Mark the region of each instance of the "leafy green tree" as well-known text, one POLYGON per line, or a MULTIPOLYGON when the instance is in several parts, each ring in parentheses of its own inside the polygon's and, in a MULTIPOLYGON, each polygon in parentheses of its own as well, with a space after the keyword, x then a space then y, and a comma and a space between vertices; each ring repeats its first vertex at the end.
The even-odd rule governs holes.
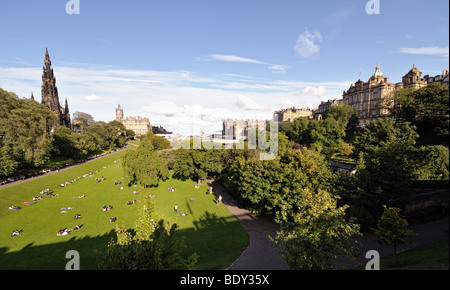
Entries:
POLYGON ((391 118, 385 118, 383 119, 379 119, 366 125, 358 135, 354 143, 354 153, 356 157, 361 151, 365 154, 370 154, 376 151, 378 148, 396 144, 408 147, 414 146, 419 136, 415 130, 416 127, 407 122, 396 122, 391 118))
POLYGON ((175 232, 177 228, 177 224, 171 224, 159 218, 154 208, 154 203, 150 196, 146 196, 140 203, 135 225, 134 229, 135 235, 130 231, 119 228, 116 229, 116 233, 117 239, 110 241, 105 252, 96 251, 98 265, 100 269, 118 270, 190 270, 196 263, 199 256, 195 253, 186 258, 183 252, 186 246, 184 237, 178 236, 175 232))
POLYGON ((242 158, 238 158, 233 164, 223 179, 225 188, 244 204, 254 210, 274 213, 281 210, 294 210, 304 190, 309 189, 313 190, 324 189, 329 189, 333 177, 324 157, 314 150, 309 150, 305 148, 299 150, 286 148, 281 155, 274 160, 264 160, 254 159, 246 160, 242 158))
POLYGON ((145 135, 141 136, 141 140, 145 139, 149 140, 155 149, 156 150, 161 150, 168 149, 170 146, 170 141, 162 137, 156 135, 152 132, 149 132, 145 135))
POLYGON ((337 201, 338 197, 333 197, 326 191, 320 190, 316 192, 309 190, 305 190, 298 204, 298 209, 294 212, 283 211, 278 214, 277 221, 281 226, 281 230, 277 232, 275 243, 280 247, 283 254, 290 269, 301 270, 329 270, 333 269, 336 257, 343 255, 353 257, 358 252, 357 243, 353 238, 359 234, 359 226, 351 219, 345 218, 345 211, 349 206, 345 206, 337 207, 337 201))
POLYGON ((16 172, 19 166, 19 162, 17 160, 14 155, 14 151, 13 147, 10 142, 6 141, 2 141, 2 145, 0 148, 0 176, 9 176, 16 172))
POLYGON ((41 166, 49 160, 52 149, 52 144, 53 138, 51 132, 56 126, 56 118, 52 112, 43 105, 28 99, 20 99, 14 94, 0 89, 0 148, 4 147, 2 152, 9 155, 3 158, 7 163, 8 171, 15 167, 18 168, 33 168, 41 166))
POLYGON ((182 179, 191 179, 200 182, 201 179, 218 176, 222 172, 223 164, 221 161, 221 150, 213 149, 209 150, 203 149, 185 149, 181 148, 176 150, 176 160, 174 164, 174 177, 182 179))
POLYGON ((425 87, 416 90, 412 89, 403 89, 396 91, 388 101, 387 107, 396 119, 409 122, 417 127, 417 131, 420 136, 420 144, 425 145, 442 145, 449 146, 449 87, 438 83, 433 83, 425 87), (393 106, 389 105, 393 102, 393 106))
POLYGON ((72 158, 81 158, 81 152, 79 146, 79 134, 75 133, 68 128, 64 126, 59 126, 55 131, 53 135, 53 149, 52 156, 62 156, 72 158))
POLYGON ((290 140, 304 146, 314 148, 318 151, 323 152, 330 157, 333 153, 341 150, 346 144, 345 142, 353 142, 357 130, 358 120, 356 111, 348 105, 343 103, 340 103, 331 107, 325 112, 323 120, 313 120, 305 117, 296 119, 291 123, 284 123, 280 125, 280 131, 286 135, 290 140))
POLYGON ((86 128, 94 124, 95 122, 94 117, 88 113, 76 111, 76 112, 73 113, 72 118, 72 119, 76 125, 74 125, 78 127, 82 130, 80 131, 83 132, 87 129, 86 128))
POLYGON ((122 160, 124 171, 129 183, 139 183, 145 186, 157 186, 160 180, 168 179, 169 173, 166 163, 159 158, 151 143, 147 140, 143 140, 137 149, 127 151, 122 160))
POLYGON ((393 247, 395 255, 398 249, 401 245, 410 243, 411 242, 407 239, 418 235, 408 228, 408 222, 404 219, 399 216, 401 209, 393 207, 388 207, 383 204, 384 211, 380 219, 377 224, 377 228, 375 232, 379 242, 393 247))

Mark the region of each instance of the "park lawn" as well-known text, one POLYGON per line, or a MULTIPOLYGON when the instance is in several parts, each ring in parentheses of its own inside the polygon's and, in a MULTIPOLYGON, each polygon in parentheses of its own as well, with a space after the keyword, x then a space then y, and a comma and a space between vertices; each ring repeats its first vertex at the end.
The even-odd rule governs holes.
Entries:
POLYGON ((120 159, 125 151, 117 153, 56 173, 0 190, 0 269, 64 269, 68 260, 64 257, 68 250, 77 250, 80 254, 80 269, 97 269, 94 250, 104 250, 108 242, 115 237, 115 227, 133 228, 139 203, 127 206, 125 201, 140 200, 147 194, 154 195, 156 210, 161 218, 177 223, 179 228, 176 234, 185 236, 187 245, 186 254, 197 253, 200 257, 195 269, 216 269, 225 267, 232 262, 249 243, 248 235, 241 225, 228 211, 224 205, 215 205, 212 195, 206 195, 207 185, 203 185, 198 189, 194 188, 195 182, 171 179, 160 183, 160 187, 145 189, 138 187, 128 187, 123 178, 123 170, 120 166, 120 159), (32 205, 25 205, 21 202, 32 202, 33 196, 39 196, 41 191, 49 187, 59 196, 43 199, 32 205), (59 228, 72 228, 78 223, 82 228, 64 237, 55 235, 59 228), (174 213, 174 204, 178 204, 178 212, 185 211, 188 215, 183 217, 174 213), (79 180, 65 187, 59 187, 60 184, 75 179, 79 180), (113 210, 104 212, 101 209, 102 205, 113 206, 113 210), (19 206, 23 209, 18 211, 8 210, 9 205, 19 206), (20 236, 10 237, 13 230, 21 230, 20 236), (79 179, 78 177, 94 171, 94 176, 79 179), (59 209, 73 207, 66 213, 60 213, 59 209), (177 189, 173 192, 167 192, 167 188, 172 186, 177 189), (122 185, 115 185, 113 180, 122 180, 122 185), (75 221, 74 214, 81 214, 82 218, 75 221), (109 222, 109 217, 116 217, 117 221, 113 223, 109 222), (103 176, 105 180, 96 183, 95 179, 103 176), (71 197, 85 195, 83 199, 71 197), (133 194, 136 190, 141 193, 133 194), (123 185, 123 190, 118 189, 123 185), (193 197, 194 202, 189 201, 193 197))
MULTIPOLYGON (((449 239, 443 240, 428 244, 422 245, 394 254, 383 257, 380 258, 380 270, 449 270, 449 239)), ((365 264, 354 268, 356 270, 365 270, 365 264)))

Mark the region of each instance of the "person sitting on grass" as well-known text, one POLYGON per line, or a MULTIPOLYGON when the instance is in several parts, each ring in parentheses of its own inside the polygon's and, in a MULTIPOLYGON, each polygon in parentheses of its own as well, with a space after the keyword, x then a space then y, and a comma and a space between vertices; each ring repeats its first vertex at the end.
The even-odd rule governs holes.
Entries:
POLYGON ((11 234, 11 237, 17 236, 21 233, 17 230, 15 231, 11 234))
POLYGON ((112 217, 110 218, 109 219, 110 222, 115 222, 116 221, 116 217, 112 217))
POLYGON ((74 217, 74 219, 80 219, 81 217, 81 215, 80 214, 76 214, 74 217))

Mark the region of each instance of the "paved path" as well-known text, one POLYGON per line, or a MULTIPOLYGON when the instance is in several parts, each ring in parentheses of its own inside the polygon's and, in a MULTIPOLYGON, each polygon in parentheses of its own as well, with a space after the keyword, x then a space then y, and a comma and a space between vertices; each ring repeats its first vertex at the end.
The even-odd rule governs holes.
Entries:
POLYGON ((215 192, 222 195, 222 200, 224 204, 228 209, 238 220, 249 234, 250 242, 247 248, 237 260, 225 269, 230 270, 287 270, 288 267, 285 261, 278 252, 276 252, 274 243, 270 240, 269 235, 274 238, 279 227, 275 222, 264 217, 254 215, 249 211, 240 206, 231 195, 229 195, 223 187, 218 183, 211 180, 207 183, 211 184, 215 192))
MULTIPOLYGON (((285 261, 275 249, 274 243, 270 240, 268 236, 275 237, 276 231, 280 228, 275 222, 269 219, 259 216, 253 214, 239 205, 226 191, 219 183, 209 180, 208 183, 212 185, 216 193, 221 194, 223 198, 223 202, 231 213, 236 217, 249 234, 250 240, 250 244, 238 259, 226 269, 229 270, 287 270, 288 267, 285 261)), ((412 244, 400 246, 399 251, 449 238, 449 217, 443 219, 420 225, 413 226, 410 228, 419 235, 412 239, 412 244)), ((376 243, 376 236, 372 233, 367 233, 358 239, 362 243, 361 254, 357 258, 353 259, 345 257, 339 258, 336 269, 350 268, 368 263, 369 259, 364 258, 368 250, 377 250, 381 257, 393 254, 393 249, 394 248, 376 243)))
MULTIPOLYGON (((398 252, 406 250, 414 247, 431 243, 446 239, 449 239, 449 217, 446 218, 423 224, 412 226, 409 228, 418 234, 418 236, 411 239, 412 243, 410 244, 399 247, 398 252)), ((374 233, 368 233, 358 239, 362 244, 362 252, 360 256, 354 259, 347 258, 341 258, 338 260, 339 268, 345 267, 348 268, 366 264, 370 259, 365 259, 365 254, 370 250, 374 250, 378 251, 381 257, 394 254, 393 246, 379 245, 376 241, 376 237, 374 233)))

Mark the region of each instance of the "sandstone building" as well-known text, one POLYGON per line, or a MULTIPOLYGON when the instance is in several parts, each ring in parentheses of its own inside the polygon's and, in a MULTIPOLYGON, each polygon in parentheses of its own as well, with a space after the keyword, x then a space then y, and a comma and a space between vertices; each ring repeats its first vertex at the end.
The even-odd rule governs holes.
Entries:
POLYGON ((295 118, 304 117, 312 118, 313 116, 313 110, 307 109, 306 108, 298 109, 294 107, 295 108, 291 108, 279 110, 274 112, 275 113, 273 114, 278 116, 278 123, 293 122, 295 118))
POLYGON ((404 88, 413 88, 418 89, 428 85, 427 79, 421 77, 422 72, 413 65, 412 69, 407 74, 402 77, 402 82, 396 83, 390 83, 388 78, 381 71, 378 62, 375 71, 367 82, 359 80, 354 84, 352 84, 348 90, 343 92, 343 102, 349 105, 357 110, 358 115, 361 125, 374 120, 385 117, 389 115, 389 111, 381 106, 393 92, 393 91, 404 88))
POLYGON ((143 118, 139 116, 137 117, 127 117, 125 120, 124 117, 123 110, 119 104, 117 109, 116 107, 116 121, 123 123, 126 128, 127 129, 132 130, 134 131, 136 136, 143 135, 144 135, 148 132, 152 132, 152 126, 148 118, 143 118))

